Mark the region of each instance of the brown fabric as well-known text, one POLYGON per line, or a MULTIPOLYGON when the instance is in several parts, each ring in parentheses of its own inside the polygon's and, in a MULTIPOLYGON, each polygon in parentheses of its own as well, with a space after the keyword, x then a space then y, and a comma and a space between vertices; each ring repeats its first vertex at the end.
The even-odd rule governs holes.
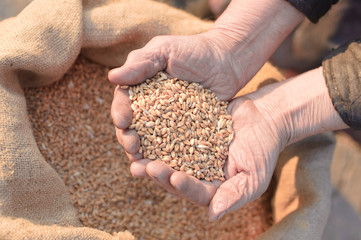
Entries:
POLYGON ((359 214, 361 217, 361 190, 360 186, 361 178, 361 148, 360 143, 354 140, 347 134, 343 132, 338 132, 336 135, 337 142, 334 156, 333 161, 331 167, 331 182, 337 189, 341 194, 352 206, 359 214))
POLYGON ((51 239, 72 240, 76 239, 109 240, 135 240, 135 239, 130 232, 126 231, 114 234, 113 236, 107 233, 94 229, 82 227, 65 226, 53 225, 37 225, 32 222, 22 218, 16 218, 18 219, 2 217, 0 224, 0 239, 4 240, 25 239, 51 239))
POLYGON ((255 91, 260 88, 269 84, 270 84, 281 81, 285 79, 283 75, 279 72, 279 70, 267 62, 264 65, 261 69, 252 79, 248 84, 237 93, 235 97, 238 97, 255 91))
MULTIPOLYGON (((121 66, 130 50, 144 45, 151 37, 161 34, 196 34, 209 28, 211 23, 202 21, 191 15, 161 3, 143 0, 104 1, 56 0, 35 0, 16 17, 4 20, 0 24, 0 234, 1 238, 20 239, 28 237, 34 239, 50 238, 59 239, 134 239, 127 233, 114 236, 94 229, 81 227, 76 210, 71 203, 66 187, 56 173, 44 160, 36 144, 26 110, 26 104, 22 87, 47 85, 59 79, 72 65, 82 49, 83 54, 94 61, 111 66, 121 66)), ((300 172, 310 180, 310 185, 297 181, 300 185, 283 186, 280 181, 276 195, 283 192, 285 197, 295 196, 294 191, 299 194, 300 206, 293 212, 289 214, 282 220, 263 235, 261 239, 295 239, 318 239, 327 215, 329 182, 325 180, 325 173, 329 167, 327 160, 331 152, 333 141, 326 141, 325 145, 318 146, 317 142, 309 145, 316 147, 302 149, 302 154, 310 159, 319 159, 321 154, 326 160, 314 161, 304 161, 297 170, 290 170, 290 178, 298 177, 297 173, 300 172), (301 226, 298 219, 310 222, 308 226, 319 226, 319 229, 309 228, 303 232, 298 230, 301 226), (305 189, 312 193, 307 201, 301 201, 305 189), (316 215, 313 206, 320 206, 316 215), (321 169, 317 172, 311 170, 321 169)), ((274 209, 275 214, 285 208, 276 202, 274 209)), ((297 147, 290 149, 289 158, 297 154, 297 147)), ((264 74, 266 79, 278 78, 264 74)), ((96 153, 88 152, 87 157, 96 153)), ((58 100, 62 104, 61 95, 58 100)), ((229 238, 233 240, 231 232, 229 238)), ((57 136, 53 136, 49 141, 57 136)))
POLYGON ((194 34, 202 32, 209 28, 211 23, 203 21, 193 16, 182 11, 171 8, 167 5, 150 1, 144 1, 138 0, 132 1, 115 1, 111 4, 100 4, 101 1, 89 1, 94 3, 84 6, 84 29, 82 54, 96 62, 110 66, 118 66, 123 64, 130 51, 144 46, 151 38, 157 35, 162 35, 171 34, 175 35, 194 34), (114 19, 122 19, 122 21, 114 21, 114 19))
POLYGON ((345 123, 352 128, 359 130, 361 129, 361 73, 361 40, 357 40, 341 47, 333 51, 327 56, 323 62, 323 72, 331 99, 334 107, 345 123))
POLYGON ((293 239, 297 240, 310 239, 321 239, 329 213, 331 204, 331 186, 329 182, 330 176, 330 166, 335 145, 335 140, 333 134, 329 133, 325 133, 308 138, 289 146, 280 154, 277 166, 274 174, 278 184, 277 189, 273 201, 274 220, 276 224, 263 235, 260 239, 293 239))

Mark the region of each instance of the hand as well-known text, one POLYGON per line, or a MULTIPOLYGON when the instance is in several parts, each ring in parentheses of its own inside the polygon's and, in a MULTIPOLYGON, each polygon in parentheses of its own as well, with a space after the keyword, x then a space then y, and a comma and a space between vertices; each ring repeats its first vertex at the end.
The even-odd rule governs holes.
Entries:
MULTIPOLYGON (((133 130, 117 130, 118 141, 122 143, 130 158, 132 162, 130 170, 134 176, 151 178, 157 183, 171 193, 187 199, 199 205, 209 206, 209 219, 214 221, 227 212, 237 209, 260 196, 267 188, 271 178, 279 153, 286 144, 287 136, 285 131, 283 131, 283 125, 276 126, 274 121, 262 113, 254 103, 245 96, 236 99, 231 102, 229 106, 229 111, 232 117, 235 135, 229 150, 229 157, 225 167, 226 181, 222 183, 218 181, 209 182, 201 181, 182 172, 176 171, 161 162, 142 159, 141 154, 137 153, 139 146, 139 139, 133 130)), ((121 99, 128 100, 125 91, 118 88, 115 99, 121 99)), ((114 111, 120 107, 113 107, 114 111)))
POLYGON ((235 134, 234 139, 230 145, 228 159, 225 167, 226 181, 219 186, 210 202, 209 209, 209 220, 216 220, 228 212, 238 209, 247 203, 256 199, 263 194, 268 187, 270 181, 280 152, 283 150, 287 143, 287 133, 284 129, 284 125, 275 122, 262 112, 258 106, 251 100, 246 96, 238 98, 232 101, 229 106, 229 111, 232 117, 233 125, 233 129, 235 134))
POLYGON ((146 46, 141 49, 133 51, 130 53, 125 64, 121 68, 113 69, 109 74, 109 80, 113 83, 120 85, 132 85, 141 83, 147 78, 154 76, 159 71, 164 70, 169 74, 174 77, 193 82, 197 82, 214 91, 221 100, 229 100, 248 82, 243 73, 242 68, 235 59, 227 48, 226 42, 226 37, 220 40, 220 36, 213 31, 205 33, 191 36, 159 36, 152 39, 146 46))
MULTIPOLYGON (((154 38, 144 48, 132 52, 124 65, 120 68, 112 70, 109 74, 110 81, 119 85, 131 85, 140 83, 164 69, 171 75, 181 79, 200 83, 205 87, 214 91, 220 99, 225 100, 232 98, 255 74, 283 40, 303 18, 301 14, 285 1, 281 0, 266 0, 260 1, 255 4, 251 0, 241 1, 234 0, 209 32, 193 36, 163 36, 154 38)), ((279 152, 285 144, 284 134, 280 134, 278 126, 270 126, 277 123, 259 112, 258 107, 245 97, 234 100, 230 107, 235 122, 234 128, 236 135, 230 147, 230 156, 225 167, 227 181, 222 184, 216 181, 211 183, 200 181, 181 172, 175 171, 162 163, 143 159, 139 151, 139 137, 135 131, 127 129, 131 122, 132 114, 127 92, 117 87, 112 106, 112 115, 116 128, 117 137, 132 161, 131 170, 133 175, 153 178, 156 182, 172 193, 186 198, 198 204, 210 206, 209 215, 210 219, 214 220, 227 211, 237 208, 260 195, 267 187, 279 152)))
POLYGON ((134 85, 140 83, 153 76, 159 71, 164 70, 173 77, 192 82, 197 82, 210 89, 222 100, 230 100, 257 72, 269 58, 279 45, 303 18, 302 14, 284 0, 264 0, 255 2, 251 0, 234 0, 209 31, 201 34, 190 36, 158 36, 152 39, 145 47, 131 52, 123 66, 112 70, 108 77, 111 82, 120 85, 134 85))

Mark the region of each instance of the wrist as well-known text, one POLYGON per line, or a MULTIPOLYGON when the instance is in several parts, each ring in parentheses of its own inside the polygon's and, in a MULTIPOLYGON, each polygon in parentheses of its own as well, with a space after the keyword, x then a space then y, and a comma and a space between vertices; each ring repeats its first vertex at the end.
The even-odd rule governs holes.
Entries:
POLYGON ((245 78, 249 81, 270 57, 282 42, 304 18, 301 13, 285 0, 261 0, 257 1, 249 0, 232 0, 229 6, 226 10, 217 20, 208 32, 214 40, 219 42, 223 47, 224 51, 232 55, 237 62, 238 66, 242 66, 239 71, 246 71, 245 78))
POLYGON ((278 130, 286 140, 285 141, 287 145, 293 143, 302 139, 322 132, 348 128, 332 105, 325 82, 322 71, 322 67, 320 67, 285 81, 267 86, 259 90, 250 96, 254 101, 256 106, 276 125, 278 130))

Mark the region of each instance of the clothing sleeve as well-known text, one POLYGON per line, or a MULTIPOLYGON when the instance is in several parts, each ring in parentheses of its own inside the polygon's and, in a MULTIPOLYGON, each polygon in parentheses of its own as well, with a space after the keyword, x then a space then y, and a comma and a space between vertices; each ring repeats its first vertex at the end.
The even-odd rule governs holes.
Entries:
POLYGON ((323 66, 323 72, 332 102, 336 110, 347 125, 355 129, 361 130, 361 39, 342 46, 336 50, 332 51, 324 60, 322 64, 323 66))
POLYGON ((316 23, 324 14, 328 12, 332 5, 338 2, 338 0, 285 0, 287 1, 306 16, 311 22, 316 23))

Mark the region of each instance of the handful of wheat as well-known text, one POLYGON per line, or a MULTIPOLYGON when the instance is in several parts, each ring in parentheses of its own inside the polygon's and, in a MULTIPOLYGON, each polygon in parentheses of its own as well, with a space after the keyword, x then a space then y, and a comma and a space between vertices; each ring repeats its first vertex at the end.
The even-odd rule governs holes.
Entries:
MULTIPOLYGON (((143 157, 153 160, 161 160, 176 170, 183 171, 199 179, 203 179, 210 181, 216 179, 224 181, 225 177, 223 170, 224 165, 228 155, 228 148, 233 136, 232 123, 231 116, 227 114, 227 109, 228 103, 219 100, 214 93, 198 84, 167 77, 166 73, 160 72, 157 75, 141 84, 129 87, 129 94, 132 101, 133 119, 129 129, 134 129, 139 133, 141 146, 139 151, 143 154, 143 157)), ((126 85, 121 88, 128 88, 126 85)))

